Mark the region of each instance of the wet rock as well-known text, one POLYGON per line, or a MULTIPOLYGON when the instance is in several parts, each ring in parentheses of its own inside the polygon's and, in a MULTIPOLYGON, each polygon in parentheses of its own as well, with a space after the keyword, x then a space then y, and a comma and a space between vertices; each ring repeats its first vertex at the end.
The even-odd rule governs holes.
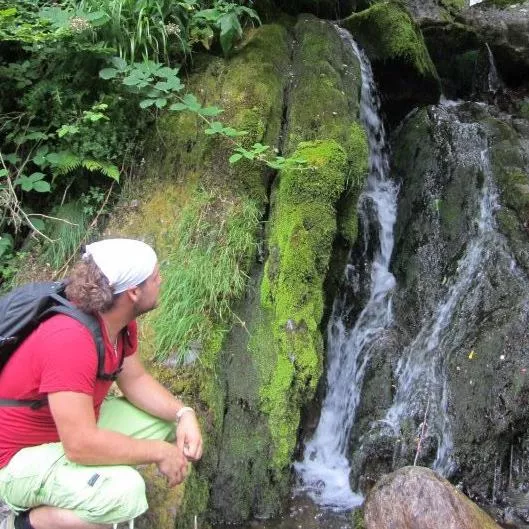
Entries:
POLYGON ((485 55, 485 44, 475 29, 464 24, 451 22, 439 23, 426 23, 420 26, 431 57, 440 76, 444 94, 447 99, 470 98, 476 91, 476 80, 479 71, 487 69, 488 63, 483 66, 483 59, 485 55))
POLYGON ((373 488, 367 498, 364 510, 366 529, 501 529, 494 520, 446 480, 440 477, 431 470, 423 467, 404 467, 393 473, 383 477, 373 488))
POLYGON ((465 24, 475 29, 489 45, 495 58, 500 76, 510 86, 519 86, 529 79, 529 2, 502 2, 488 1, 469 8, 461 13, 460 20, 465 24))

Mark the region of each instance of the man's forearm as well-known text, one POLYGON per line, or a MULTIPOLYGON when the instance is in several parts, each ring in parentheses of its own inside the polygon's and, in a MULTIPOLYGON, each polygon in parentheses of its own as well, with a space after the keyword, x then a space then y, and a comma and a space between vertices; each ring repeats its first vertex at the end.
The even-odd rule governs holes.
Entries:
POLYGON ((77 437, 75 444, 65 445, 66 457, 73 462, 85 465, 103 465, 126 464, 131 465, 157 463, 163 458, 166 443, 164 441, 135 439, 117 432, 97 428, 77 437))
POLYGON ((179 399, 174 396, 148 373, 145 373, 133 380, 120 383, 119 386, 124 395, 129 402, 138 408, 156 417, 169 421, 175 421, 176 414, 184 405, 179 399))

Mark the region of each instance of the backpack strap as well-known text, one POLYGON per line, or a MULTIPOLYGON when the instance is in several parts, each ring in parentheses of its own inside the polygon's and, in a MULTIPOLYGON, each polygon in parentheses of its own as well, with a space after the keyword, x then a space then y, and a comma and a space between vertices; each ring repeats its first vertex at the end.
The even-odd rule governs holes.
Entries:
POLYGON ((4 399, 0 399, 0 407, 28 407, 32 409, 36 410, 46 405, 48 401, 46 397, 45 399, 33 400, 24 400, 4 399))
MULTIPOLYGON (((89 329, 94 339, 98 357, 98 361, 97 378, 109 381, 115 381, 122 369, 125 356, 123 349, 118 368, 114 373, 105 373, 105 346, 99 322, 97 318, 80 310, 65 298, 57 294, 50 296, 55 299, 60 304, 52 306, 42 314, 41 319, 47 318, 50 314, 63 314, 75 319, 89 329)), ((128 335, 128 331, 126 326, 121 332, 124 341, 128 335)))
POLYGON ((105 347, 98 319, 86 313, 77 308, 67 300, 59 296, 52 296, 60 299, 60 305, 56 305, 51 307, 42 314, 40 319, 43 320, 53 314, 64 314, 78 321, 83 325, 88 328, 92 335, 95 343, 98 357, 98 367, 97 374, 98 378, 103 378, 100 376, 105 374, 104 373, 105 347))

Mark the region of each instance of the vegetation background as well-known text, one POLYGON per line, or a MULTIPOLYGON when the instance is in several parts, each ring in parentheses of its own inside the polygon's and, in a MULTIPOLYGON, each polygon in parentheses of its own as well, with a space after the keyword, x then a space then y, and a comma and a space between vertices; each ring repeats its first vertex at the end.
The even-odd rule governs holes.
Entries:
POLYGON ((219 120, 223 109, 203 106, 194 94, 186 92, 184 78, 192 69, 195 49, 228 57, 242 35, 244 25, 260 23, 251 1, 201 0, 66 0, 54 1, 15 0, 0 2, 0 233, 0 289, 8 289, 27 249, 36 242, 43 245, 43 260, 60 274, 62 265, 76 254, 81 244, 99 229, 120 184, 133 175, 141 175, 144 143, 159 113, 163 111, 189 111, 199 115, 206 134, 227 136, 233 144, 232 164, 242 159, 260 160, 277 168, 292 162, 277 156, 266 145, 241 146, 237 138, 246 135, 219 120))

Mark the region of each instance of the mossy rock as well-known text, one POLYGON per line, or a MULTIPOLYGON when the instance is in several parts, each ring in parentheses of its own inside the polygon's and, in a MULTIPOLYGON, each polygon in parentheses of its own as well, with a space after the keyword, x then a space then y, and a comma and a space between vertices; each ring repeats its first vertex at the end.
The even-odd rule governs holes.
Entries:
MULTIPOLYGON (((301 16, 294 29, 296 41, 293 57, 293 72, 296 82, 290 93, 287 118, 288 124, 288 136, 286 151, 291 154, 302 140, 331 139, 337 141, 345 150, 348 158, 347 179, 347 192, 339 207, 340 223, 340 232, 349 245, 353 245, 358 234, 357 200, 366 178, 368 167, 368 148, 366 132, 359 123, 361 78, 360 65, 352 50, 346 46, 332 25, 309 16, 301 16)), ((342 264, 337 264, 341 274, 342 264)))
POLYGON ((323 345, 320 329, 324 306, 323 285, 328 268, 332 241, 337 230, 335 205, 345 188, 347 164, 346 152, 333 140, 301 143, 295 154, 308 160, 311 168, 308 172, 284 171, 274 199, 274 207, 269 239, 270 255, 265 267, 265 275, 261 287, 261 302, 270 322, 266 334, 273 336, 274 358, 270 358, 270 351, 264 351, 261 344, 255 343, 252 352, 260 368, 260 376, 264 383, 261 389, 262 409, 267 415, 274 448, 269 465, 275 480, 283 483, 288 480, 288 468, 295 448, 301 406, 312 397, 321 374, 323 345))
POLYGON ((441 93, 439 76, 429 54, 421 32, 403 5, 397 2, 384 1, 342 20, 340 24, 351 32, 353 36, 364 48, 372 63, 376 79, 381 91, 387 100, 385 110, 391 122, 396 123, 414 107, 420 104, 436 103, 441 93))
POLYGON ((474 81, 478 72, 480 55, 484 47, 484 43, 473 28, 460 23, 449 22, 444 24, 437 24, 424 27, 422 31, 427 48, 439 74, 443 88, 443 94, 450 99, 464 98, 469 99, 474 89, 474 81))

